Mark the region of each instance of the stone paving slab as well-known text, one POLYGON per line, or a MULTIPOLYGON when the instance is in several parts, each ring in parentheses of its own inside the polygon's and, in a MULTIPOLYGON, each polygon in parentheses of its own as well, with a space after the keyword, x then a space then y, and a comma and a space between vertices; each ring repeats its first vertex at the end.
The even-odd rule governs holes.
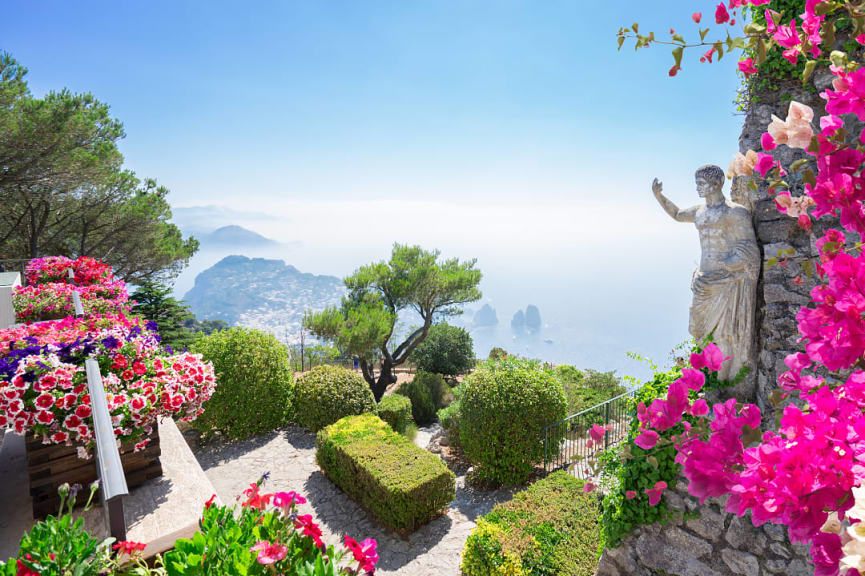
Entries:
MULTIPOLYGON (((508 490, 483 492, 466 485, 464 470, 455 469, 457 476, 456 497, 447 512, 404 539, 376 524, 367 513, 326 478, 315 463, 315 435, 301 428, 290 428, 241 442, 208 444, 196 450, 196 456, 223 502, 233 502, 237 495, 264 472, 271 472, 265 487, 268 491, 293 490, 305 496, 309 502, 299 507, 302 513, 311 513, 320 524, 328 542, 337 542, 346 534, 357 539, 372 538, 377 539, 380 558, 376 571, 377 575, 432 576, 458 576, 463 545, 479 517, 487 513, 496 503, 510 499, 513 493, 508 490)), ((431 435, 429 431, 421 429, 421 434, 431 435)))

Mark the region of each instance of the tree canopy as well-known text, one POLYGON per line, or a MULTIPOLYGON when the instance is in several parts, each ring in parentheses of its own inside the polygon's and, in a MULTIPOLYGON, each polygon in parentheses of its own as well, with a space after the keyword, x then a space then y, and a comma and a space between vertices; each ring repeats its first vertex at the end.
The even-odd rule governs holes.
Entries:
POLYGON ((472 338, 466 329, 444 323, 437 323, 430 328, 427 338, 415 349, 410 358, 419 370, 453 377, 472 369, 475 361, 472 338))
POLYGON ((408 357, 425 338, 435 321, 462 313, 461 305, 481 299, 481 293, 478 288, 482 273, 475 268, 476 260, 441 259, 439 250, 425 250, 421 247, 395 244, 389 261, 370 264, 358 269, 344 280, 348 292, 339 307, 331 307, 319 312, 307 312, 303 324, 316 336, 333 342, 341 351, 358 357, 363 375, 370 385, 377 400, 381 398, 388 385, 396 381, 391 369, 405 362, 408 357), (401 312, 412 312, 420 317, 422 324, 414 330, 397 346, 390 345, 401 312), (379 362, 379 374, 377 379, 373 366, 379 362))
POLYGON ((168 345, 173 349, 179 351, 189 347, 194 340, 194 333, 185 325, 190 321, 194 321, 194 316, 184 304, 171 296, 171 288, 151 282, 144 282, 131 297, 136 303, 133 309, 134 313, 157 323, 162 345, 168 345))
POLYGON ((111 264, 117 275, 133 283, 151 279, 166 279, 178 274, 199 245, 194 238, 185 238, 171 220, 171 210, 166 200, 167 190, 149 179, 143 181, 122 167, 123 160, 116 143, 125 136, 121 122, 111 116, 109 107, 90 94, 74 94, 65 89, 36 99, 30 92, 25 78, 28 71, 8 54, 0 52, 0 206, 0 258, 34 258, 42 255, 91 256, 111 264))

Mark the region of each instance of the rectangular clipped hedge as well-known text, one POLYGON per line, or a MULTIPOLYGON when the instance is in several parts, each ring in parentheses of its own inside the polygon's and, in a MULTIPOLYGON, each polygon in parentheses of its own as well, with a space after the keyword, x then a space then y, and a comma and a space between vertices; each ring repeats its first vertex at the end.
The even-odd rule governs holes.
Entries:
POLYGON ((476 527, 467 539, 463 552, 461 568, 463 576, 488 576, 492 574, 509 574, 535 576, 555 574, 561 576, 594 576, 598 564, 599 532, 599 512, 597 495, 583 492, 584 483, 563 471, 559 471, 530 485, 527 489, 516 494, 511 501, 497 504, 490 513, 478 519, 476 527))
POLYGON ((357 416, 348 416, 318 432, 316 459, 327 477, 370 512, 384 525, 400 533, 409 533, 430 520, 446 507, 455 498, 455 476, 438 457, 422 449, 391 429, 389 425, 373 414, 365 414, 357 416))

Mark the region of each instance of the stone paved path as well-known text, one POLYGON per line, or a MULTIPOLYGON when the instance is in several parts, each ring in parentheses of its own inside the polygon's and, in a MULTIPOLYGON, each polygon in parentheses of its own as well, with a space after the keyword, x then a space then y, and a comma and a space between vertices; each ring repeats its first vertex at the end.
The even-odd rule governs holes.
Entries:
MULTIPOLYGON (((498 502, 509 499, 513 493, 507 490, 483 492, 466 485, 464 468, 455 463, 450 464, 457 475, 456 497, 445 515, 438 517, 405 539, 398 537, 378 525, 355 503, 325 477, 315 463, 315 436, 304 429, 290 428, 242 442, 208 444, 196 450, 196 456, 224 503, 231 503, 239 493, 266 471, 271 473, 266 489, 270 490, 294 490, 304 495, 309 502, 300 507, 301 513, 312 513, 326 534, 328 542, 335 542, 347 534, 359 540, 368 536, 377 540, 380 558, 376 575, 430 576, 458 576, 462 548, 478 517, 486 513, 498 502)), ((431 436, 430 431, 422 429, 417 437, 420 444, 431 436)))

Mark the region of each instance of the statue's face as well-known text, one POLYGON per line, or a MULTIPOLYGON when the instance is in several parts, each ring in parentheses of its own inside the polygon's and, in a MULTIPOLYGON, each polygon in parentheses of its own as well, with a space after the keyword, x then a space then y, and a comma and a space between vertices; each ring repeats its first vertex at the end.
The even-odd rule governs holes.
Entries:
POLYGON ((698 194, 701 198, 705 198, 711 193, 720 189, 717 185, 712 183, 704 178, 697 176, 696 179, 696 187, 698 194))

